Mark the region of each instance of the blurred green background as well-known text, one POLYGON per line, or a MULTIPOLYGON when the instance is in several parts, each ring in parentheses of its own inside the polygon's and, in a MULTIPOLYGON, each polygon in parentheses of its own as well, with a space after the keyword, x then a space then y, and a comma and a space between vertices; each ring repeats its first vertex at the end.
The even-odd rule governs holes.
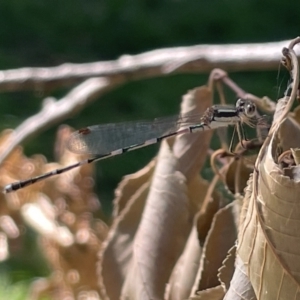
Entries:
MULTIPOLYGON (((247 1, 233 0, 229 1, 131 0, 124 1, 116 0, 81 0, 48 1, 18 0, 0 2, 0 70, 15 68, 39 66, 43 67, 54 66, 67 62, 80 63, 115 59, 124 54, 135 54, 159 48, 209 43, 218 44, 261 42, 277 41, 294 38, 299 35, 298 13, 300 8, 300 2, 265 1, 251 0, 247 1)), ((80 114, 64 122, 78 129, 85 126, 108 122, 154 118, 178 113, 181 96, 189 89, 206 83, 209 74, 195 75, 179 75, 133 82, 123 86, 107 94, 84 110, 80 114)), ((158 149, 155 145, 144 149, 97 163, 97 191, 106 211, 110 212, 113 191, 123 175, 136 171, 148 162, 158 149)), ((49 95, 43 91, 4 93, 0 94, 1 128, 14 128, 28 117, 40 110, 42 100, 49 95)), ((272 72, 253 72, 233 73, 229 75, 245 90, 260 96, 267 95, 273 99, 277 97, 280 80, 277 76, 277 69, 272 72)), ((53 147, 58 125, 24 144, 26 154, 43 153, 49 161, 54 160, 53 147)), ((46 274, 46 270, 41 262, 40 268, 34 268, 30 262, 31 254, 21 263, 11 260, 1 265, 2 269, 15 270, 13 280, 46 274)), ((69 89, 60 89, 50 95, 58 98, 65 95, 69 89)))

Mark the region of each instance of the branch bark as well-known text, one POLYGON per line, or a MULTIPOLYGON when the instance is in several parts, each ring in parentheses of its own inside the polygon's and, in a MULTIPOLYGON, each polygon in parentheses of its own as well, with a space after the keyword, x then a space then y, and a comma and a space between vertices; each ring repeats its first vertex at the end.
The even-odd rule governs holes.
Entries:
MULTIPOLYGON (((79 64, 67 63, 56 67, 44 68, 24 68, 8 70, 0 72, 0 91, 41 90, 51 90, 59 87, 71 85, 92 77, 107 77, 111 80, 124 81, 134 80, 165 75, 172 73, 206 73, 217 67, 230 71, 261 70, 272 70, 277 69, 281 56, 281 49, 291 41, 280 41, 282 42, 243 44, 217 45, 198 45, 186 47, 165 48, 151 51, 136 55, 123 55, 118 60, 79 64)), ((300 50, 298 46, 297 56, 300 57, 300 50)))

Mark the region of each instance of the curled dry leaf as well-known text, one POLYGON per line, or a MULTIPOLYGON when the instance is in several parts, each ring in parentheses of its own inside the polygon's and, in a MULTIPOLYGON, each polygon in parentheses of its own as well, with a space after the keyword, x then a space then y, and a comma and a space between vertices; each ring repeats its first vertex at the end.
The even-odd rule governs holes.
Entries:
POLYGON ((109 294, 110 299, 117 299, 120 295, 123 283, 127 273, 132 258, 133 244, 134 238, 139 225, 146 200, 148 195, 151 178, 153 174, 155 165, 155 159, 142 169, 133 174, 125 176, 116 190, 115 195, 113 216, 114 218, 109 234, 106 240, 103 244, 99 255, 98 270, 98 280, 102 296, 105 300, 109 294))
POLYGON ((177 166, 177 160, 172 155, 168 142, 163 142, 158 158, 158 162, 141 221, 134 241, 132 263, 122 291, 121 299, 162 299, 167 281, 183 246, 191 226, 188 202, 186 180, 182 174, 176 170, 177 166))
POLYGON ((242 146, 240 142, 236 147, 233 154, 227 151, 228 150, 220 149, 216 150, 211 156, 210 163, 211 161, 211 166, 215 174, 219 176, 223 183, 225 188, 234 195, 240 195, 244 193, 244 189, 246 186, 250 175, 253 171, 255 162, 257 155, 253 154, 245 156, 249 151, 256 149, 262 145, 262 142, 254 140, 250 141, 245 141, 242 146), (223 166, 220 170, 218 167, 218 162, 222 162, 223 166))
POLYGON ((198 238, 197 230, 196 226, 193 226, 188 239, 185 246, 183 253, 178 260, 170 278, 165 297, 167 299, 177 300, 184 299, 188 298, 193 285, 199 267, 200 261, 201 249, 198 238))
POLYGON ((216 212, 221 208, 225 206, 225 201, 222 196, 216 189, 217 184, 219 179, 216 174, 213 179, 209 186, 203 202, 203 204, 200 210, 195 217, 196 225, 197 229, 199 242, 201 247, 204 245, 206 238, 211 226, 212 221, 216 212))
MULTIPOLYGON (((300 213, 298 204, 300 189, 299 180, 295 181, 293 177, 288 177, 283 171, 279 169, 276 160, 276 152, 279 142, 275 135, 274 135, 268 148, 264 159, 259 169, 258 193, 257 198, 251 197, 249 202, 248 211, 243 224, 241 237, 239 243, 238 253, 246 264, 249 264, 248 275, 251 281, 256 294, 259 299, 294 299, 294 297, 300 297, 299 279, 300 266, 297 262, 298 260, 300 243, 298 246, 299 234, 299 225, 300 213), (254 201, 257 201, 257 209, 254 201), (258 222, 261 219, 263 223, 258 222), (260 218, 256 216, 259 214, 260 218)), ((298 167, 292 167, 295 173, 299 172, 298 167)))
POLYGON ((253 171, 253 167, 251 167, 245 163, 245 158, 241 157, 238 159, 233 158, 229 163, 226 169, 225 180, 226 186, 231 193, 236 194, 242 194, 246 185, 250 175, 253 171))
POLYGON ((247 269, 243 261, 239 258, 241 257, 237 256, 235 262, 235 269, 234 274, 230 283, 230 286, 235 287, 230 289, 229 289, 224 298, 224 300, 240 300, 244 299, 251 300, 256 300, 256 297, 250 281, 247 275, 247 269))
MULTIPOLYGON (((170 276, 172 270, 182 251, 187 239, 191 227, 195 204, 188 196, 189 183, 202 167, 204 163, 206 154, 210 140, 211 132, 201 132, 200 134, 184 135, 177 137, 172 145, 171 141, 164 143, 158 158, 158 162, 145 208, 144 212, 134 245, 134 255, 133 262, 134 266, 132 270, 135 275, 135 282, 126 280, 122 295, 124 298, 128 297, 131 299, 162 299, 165 291, 165 286, 170 276)), ((211 93, 207 88, 202 87, 189 92, 184 98, 182 109, 182 113, 195 113, 196 105, 197 101, 199 107, 202 112, 211 104, 211 93)), ((199 207, 204 198, 198 198, 199 207)))
MULTIPOLYGON (((245 199, 247 211, 243 213, 237 253, 242 260, 246 268, 246 272, 255 292, 257 299, 300 299, 300 235, 299 226, 300 214, 299 197, 300 191, 299 166, 294 166, 283 170, 278 163, 278 155, 285 150, 286 144, 299 147, 300 140, 291 135, 293 131, 286 131, 283 127, 290 123, 285 121, 288 113, 298 89, 299 80, 297 58, 293 62, 294 78, 293 89, 290 97, 286 96, 278 102, 270 134, 260 152, 253 178, 250 199, 245 199), (279 133, 284 131, 284 135, 279 133)), ((235 285, 231 291, 237 289, 235 285)))
POLYGON ((222 300, 224 295, 224 291, 222 286, 220 285, 217 286, 212 288, 211 288, 198 292, 196 296, 191 296, 193 297, 188 298, 188 300, 222 300))
POLYGON ((226 257, 222 263, 222 265, 219 269, 218 276, 219 281, 221 284, 225 292, 229 289, 230 283, 231 280, 234 273, 235 260, 236 252, 236 245, 235 245, 231 248, 230 248, 228 252, 226 257))
POLYGON ((295 114, 289 114, 291 115, 287 118, 279 129, 278 134, 280 142, 281 145, 286 149, 294 148, 298 146, 299 146, 300 134, 300 118, 297 119, 295 114))
MULTIPOLYGON (((206 156, 208 148, 209 147, 212 135, 212 131, 205 131, 203 132, 195 133, 188 135, 186 134, 177 136, 174 142, 173 149, 174 155, 178 160, 178 170, 186 176, 188 183, 197 175, 202 168, 206 160, 206 156)), ((212 105, 212 92, 207 86, 202 86, 202 87, 193 89, 186 94, 183 98, 181 109, 181 114, 190 114, 192 115, 197 113, 202 115, 206 109, 212 105)))
POLYGON ((297 148, 299 146, 300 134, 300 106, 298 106, 293 112, 289 114, 288 118, 287 118, 279 129, 278 135, 280 140, 281 145, 283 145, 285 149, 290 150, 291 154, 292 164, 299 164, 300 159, 299 158, 299 152, 297 148))
POLYGON ((215 214, 209 231, 206 238, 202 253, 201 262, 197 277, 198 279, 193 289, 193 294, 197 294, 199 292, 209 288, 216 287, 220 285, 217 275, 218 275, 218 270, 222 265, 223 260, 226 258, 228 250, 234 245, 237 237, 238 225, 238 221, 240 209, 240 202, 236 200, 232 203, 221 209, 215 214))
MULTIPOLYGON (((183 252, 176 264, 171 275, 165 297, 166 299, 179 300, 188 298, 194 283, 200 263, 200 258, 202 249, 199 240, 200 235, 205 237, 209 229, 213 216, 220 206, 219 195, 214 190, 216 184, 216 180, 214 180, 209 188, 207 182, 200 177, 196 176, 194 181, 190 184, 195 186, 200 191, 194 190, 193 195, 202 198, 208 198, 206 202, 204 201, 201 209, 194 219, 194 223, 183 252), (208 189, 214 194, 207 194, 208 189)), ((204 244, 204 237, 203 242, 204 244)))
POLYGON ((154 171, 155 163, 155 158, 150 163, 139 171, 133 174, 125 176, 119 185, 115 192, 114 206, 113 217, 117 217, 122 211, 126 206, 129 199, 131 199, 138 189, 141 186, 145 183, 150 181, 154 171))
MULTIPOLYGON (((118 192, 118 204, 122 201, 121 209, 117 210, 119 215, 115 220, 108 239, 102 251, 99 265, 100 279, 104 299, 120 299, 120 287, 122 287, 121 298, 126 299, 151 299, 164 297, 165 288, 173 268, 183 249, 192 225, 192 220, 196 209, 200 207, 203 200, 201 194, 197 197, 188 197, 203 189, 198 186, 203 186, 203 182, 194 179, 204 163, 212 132, 207 131, 190 135, 184 135, 163 142, 159 155, 156 161, 156 167, 153 176, 147 171, 140 173, 141 179, 136 176, 130 180, 126 179, 120 186, 122 187, 118 192), (113 284, 116 277, 113 274, 114 270, 107 273, 109 265, 116 267, 118 276, 117 285, 113 284), (116 266, 116 262, 121 262, 120 266, 116 266), (121 252, 126 255, 120 256, 121 252), (112 249, 113 253, 109 254, 112 249)), ((203 113, 206 108, 211 105, 211 93, 205 86, 191 91, 184 98, 182 113, 203 113)))
MULTIPOLYGON (((292 155, 296 165, 299 165, 300 163, 300 149, 298 148, 293 148, 291 149, 292 155)), ((299 173, 295 173, 296 176, 297 174, 299 179, 299 173)))

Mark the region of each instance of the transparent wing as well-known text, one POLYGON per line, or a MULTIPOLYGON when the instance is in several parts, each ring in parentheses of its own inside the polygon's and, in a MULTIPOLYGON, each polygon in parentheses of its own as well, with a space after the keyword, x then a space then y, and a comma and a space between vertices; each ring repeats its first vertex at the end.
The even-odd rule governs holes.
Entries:
POLYGON ((82 154, 103 155, 111 152, 117 150, 144 143, 148 140, 158 138, 168 133, 175 132, 180 128, 199 123, 202 117, 194 113, 194 115, 178 116, 156 119, 153 121, 139 121, 135 122, 113 123, 91 126, 84 128, 73 133, 68 142, 68 147, 72 152, 82 154))

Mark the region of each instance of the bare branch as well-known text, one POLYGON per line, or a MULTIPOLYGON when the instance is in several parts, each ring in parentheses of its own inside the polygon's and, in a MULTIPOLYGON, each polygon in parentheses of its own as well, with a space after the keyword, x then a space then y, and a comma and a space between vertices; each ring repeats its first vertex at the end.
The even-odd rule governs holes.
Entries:
POLYGON ((66 64, 51 68, 25 68, 0 72, 0 90, 20 90, 41 87, 49 89, 74 83, 89 77, 95 77, 99 75, 105 75, 105 77, 91 78, 74 88, 63 98, 58 101, 53 101, 53 98, 45 98, 43 110, 29 118, 16 128, 4 145, 0 157, 0 164, 16 146, 46 129, 83 109, 86 105, 104 93, 120 84, 131 80, 164 75, 173 72, 179 73, 206 72, 218 65, 224 67, 228 70, 239 70, 272 69, 277 68, 281 57, 280 50, 291 41, 274 43, 234 45, 206 45, 187 47, 172 48, 156 50, 133 56, 125 55, 114 61, 83 64, 66 64))
POLYGON ((49 97, 44 100, 44 105, 41 111, 27 119, 15 129, 9 137, 1 147, 0 163, 7 157, 16 146, 28 139, 36 135, 55 124, 59 123, 72 115, 77 113, 87 105, 109 89, 114 87, 116 84, 105 78, 92 78, 87 80, 73 89, 63 98, 58 101, 55 101, 56 99, 49 97))
MULTIPOLYGON (((247 44, 215 45, 199 45, 187 47, 168 48, 150 51, 137 55, 124 55, 114 61, 109 61, 79 64, 74 64, 68 63, 56 67, 44 68, 23 68, 4 71, 0 72, 0 91, 39 90, 49 90, 61 86, 67 86, 74 84, 91 77, 100 77, 104 76, 119 81, 126 81, 165 75, 171 73, 201 73, 208 72, 217 67, 230 71, 261 70, 272 70, 277 69, 281 56, 280 50, 291 41, 282 41, 282 42, 247 44)), ((299 47, 296 55, 300 55, 299 47)))

